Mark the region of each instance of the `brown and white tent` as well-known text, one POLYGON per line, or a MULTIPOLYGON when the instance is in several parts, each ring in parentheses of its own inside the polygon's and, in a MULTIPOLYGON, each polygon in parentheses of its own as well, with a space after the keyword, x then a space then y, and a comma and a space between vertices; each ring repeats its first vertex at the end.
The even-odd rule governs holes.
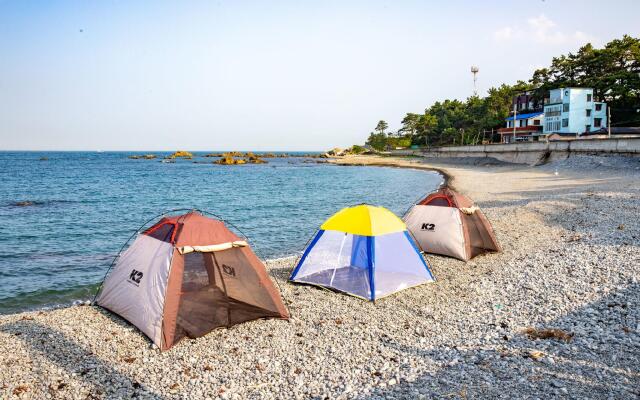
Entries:
POLYGON ((445 255, 466 261, 485 252, 497 252, 501 250, 490 223, 480 209, 474 205, 470 199, 448 188, 443 188, 429 195, 411 208, 403 218, 408 228, 424 252, 445 255))
POLYGON ((280 294, 267 274, 264 265, 252 251, 246 242, 228 229, 223 222, 192 211, 187 214, 163 218, 150 228, 139 234, 131 246, 117 258, 117 262, 106 278, 96 300, 97 304, 123 317, 141 330, 162 350, 168 349, 185 337, 196 338, 204 335, 216 328, 223 327, 261 318, 277 318, 286 319, 290 316, 281 299, 280 294))

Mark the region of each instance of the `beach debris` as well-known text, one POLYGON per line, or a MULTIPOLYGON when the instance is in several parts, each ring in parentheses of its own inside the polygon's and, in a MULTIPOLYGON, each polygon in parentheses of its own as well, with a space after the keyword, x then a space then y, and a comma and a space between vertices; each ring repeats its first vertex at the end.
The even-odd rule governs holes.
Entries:
POLYGON ((24 385, 19 385, 13 389, 13 393, 15 396, 19 396, 29 390, 28 386, 24 385))
POLYGON ((538 329, 530 327, 523 330, 523 334, 524 333, 532 339, 554 339, 561 340, 567 342, 571 341, 574 334, 558 329, 538 329))
POLYGON ((619 230, 623 230, 625 229, 625 225, 624 224, 620 224, 617 228, 619 230))
POLYGON ((63 390, 66 386, 67 388, 68 384, 60 380, 58 380, 57 383, 51 383, 49 386, 49 390, 53 392, 60 390, 63 390))
POLYGON ((573 242, 581 240, 583 237, 584 236, 578 233, 576 233, 572 235, 567 239, 567 242, 573 242))
POLYGON ((528 357, 532 359, 537 361, 538 360, 545 356, 545 355, 542 351, 534 350, 530 350, 527 354, 528 357))
POLYGON ((137 357, 125 357, 121 359, 123 360, 122 361, 126 362, 127 363, 131 363, 135 362, 136 358, 137 357))

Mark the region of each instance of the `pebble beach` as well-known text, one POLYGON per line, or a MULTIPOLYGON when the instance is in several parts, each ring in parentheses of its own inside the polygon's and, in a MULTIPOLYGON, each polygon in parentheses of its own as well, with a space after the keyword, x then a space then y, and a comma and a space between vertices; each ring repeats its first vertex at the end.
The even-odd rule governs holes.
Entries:
POLYGON ((161 352, 131 324, 98 307, 86 305, 0 316, 0 398, 55 399, 147 398, 152 399, 290 399, 565 398, 640 399, 640 158, 577 156, 536 167, 462 160, 352 156, 332 161, 344 165, 376 165, 439 170, 448 175, 448 184, 476 201, 492 223, 504 252, 480 256, 466 263, 446 257, 426 256, 438 281, 398 293, 375 304, 312 287, 288 284, 286 279, 297 257, 266 261, 269 272, 278 283, 291 314, 291 320, 261 320, 221 329, 195 340, 185 340, 167 352, 161 352))

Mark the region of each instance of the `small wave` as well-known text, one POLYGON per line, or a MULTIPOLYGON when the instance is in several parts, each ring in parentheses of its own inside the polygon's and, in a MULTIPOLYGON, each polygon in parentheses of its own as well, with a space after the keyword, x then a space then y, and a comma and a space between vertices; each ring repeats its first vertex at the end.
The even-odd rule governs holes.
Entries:
POLYGON ((99 287, 99 283, 92 283, 94 284, 80 285, 68 289, 58 290, 42 290, 34 292, 18 294, 12 297, 0 299, 0 315, 13 313, 68 306, 72 305, 77 301, 91 300, 99 287))
POLYGON ((5 207, 16 208, 41 207, 52 206, 54 205, 76 203, 74 201, 68 200, 17 200, 15 201, 11 201, 4 204, 5 207))

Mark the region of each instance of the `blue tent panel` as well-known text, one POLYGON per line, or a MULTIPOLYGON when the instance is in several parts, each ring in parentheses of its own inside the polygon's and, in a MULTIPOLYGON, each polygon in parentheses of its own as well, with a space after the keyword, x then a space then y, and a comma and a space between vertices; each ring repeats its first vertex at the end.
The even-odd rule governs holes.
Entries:
POLYGON ((364 236, 357 235, 353 235, 350 266, 355 267, 368 269, 370 264, 370 258, 368 248, 368 237, 364 236))
POLYGON ((371 300, 375 300, 375 276, 374 278, 375 259, 374 237, 367 237, 367 251, 369 263, 369 280, 370 288, 371 300))

